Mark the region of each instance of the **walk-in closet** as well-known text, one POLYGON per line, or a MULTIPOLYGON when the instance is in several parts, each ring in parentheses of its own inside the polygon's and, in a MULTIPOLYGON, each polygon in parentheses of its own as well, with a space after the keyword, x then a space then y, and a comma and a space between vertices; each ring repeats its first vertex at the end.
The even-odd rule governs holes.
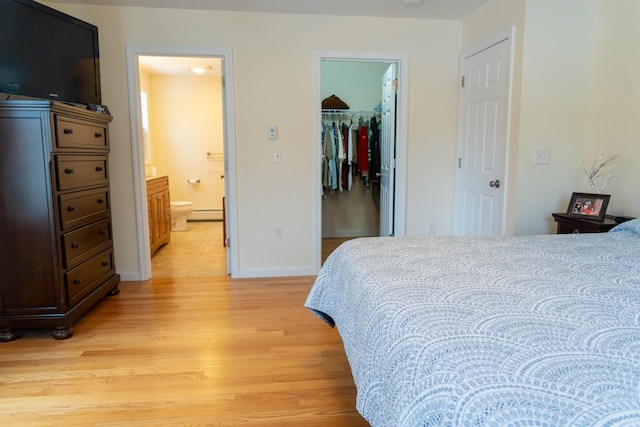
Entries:
POLYGON ((349 238, 380 235, 380 213, 379 198, 381 103, 382 97, 382 78, 389 65, 389 63, 362 61, 324 60, 321 67, 322 77, 322 164, 320 181, 322 186, 322 242, 345 240, 349 238))

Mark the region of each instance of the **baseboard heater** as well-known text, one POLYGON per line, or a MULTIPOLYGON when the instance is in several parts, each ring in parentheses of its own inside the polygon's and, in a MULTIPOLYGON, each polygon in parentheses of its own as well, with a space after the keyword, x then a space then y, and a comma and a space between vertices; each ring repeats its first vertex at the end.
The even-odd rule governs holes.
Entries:
POLYGON ((191 221, 200 221, 223 220, 222 209, 203 209, 201 210, 193 210, 193 211, 188 220, 191 221))

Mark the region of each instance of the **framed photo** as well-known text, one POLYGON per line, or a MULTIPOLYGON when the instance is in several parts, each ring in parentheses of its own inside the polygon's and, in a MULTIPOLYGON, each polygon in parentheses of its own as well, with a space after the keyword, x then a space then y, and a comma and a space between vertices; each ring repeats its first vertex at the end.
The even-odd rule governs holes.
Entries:
POLYGON ((568 216, 597 221, 603 221, 605 217, 607 207, 610 199, 610 195, 583 193, 578 193, 574 192, 571 197, 567 211, 568 216))

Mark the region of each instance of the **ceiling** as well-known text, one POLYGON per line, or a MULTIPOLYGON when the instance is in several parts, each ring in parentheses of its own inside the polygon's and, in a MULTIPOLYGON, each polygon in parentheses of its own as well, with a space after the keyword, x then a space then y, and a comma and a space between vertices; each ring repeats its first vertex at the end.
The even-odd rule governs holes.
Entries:
POLYGON ((204 67, 208 66, 212 69, 200 76, 220 76, 222 71, 222 58, 198 57, 170 56, 139 56, 138 59, 140 69, 152 75, 168 75, 197 76, 188 67, 204 67))
POLYGON ((64 3, 163 8, 258 12, 328 15, 353 16, 386 17, 424 19, 446 19, 459 20, 490 0, 48 0, 47 3, 64 3))

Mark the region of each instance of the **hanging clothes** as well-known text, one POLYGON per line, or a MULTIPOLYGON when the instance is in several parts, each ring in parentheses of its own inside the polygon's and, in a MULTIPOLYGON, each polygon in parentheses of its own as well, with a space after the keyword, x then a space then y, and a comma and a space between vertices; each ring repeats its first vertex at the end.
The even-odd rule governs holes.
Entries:
MULTIPOLYGON (((353 186, 354 178, 360 175, 365 186, 369 187, 369 180, 373 173, 371 169, 372 154, 371 145, 373 141, 379 140, 379 120, 374 117, 380 113, 374 110, 362 111, 341 110, 341 111, 332 110, 331 112, 323 112, 321 146, 322 154, 322 195, 327 191, 350 191, 353 186), (364 120, 364 114, 373 114, 373 120, 364 120), (357 125, 353 120, 358 117, 357 125)), ((379 142, 373 152, 378 152, 379 142)))
POLYGON ((335 163, 336 159, 335 140, 335 136, 333 131, 333 127, 329 125, 324 128, 324 140, 323 151, 324 169, 323 186, 329 189, 333 189, 337 188, 337 179, 335 163))
POLYGON ((363 177, 367 177, 369 174, 369 156, 368 152, 369 148, 369 139, 368 130, 361 118, 361 123, 359 132, 358 147, 358 164, 360 172, 363 177))
POLYGON ((347 190, 350 191, 352 187, 353 183, 353 166, 354 160, 353 137, 353 123, 350 123, 347 133, 348 137, 347 138, 347 153, 348 171, 347 186, 347 190))
POLYGON ((343 191, 343 181, 344 177, 343 172, 343 164, 346 158, 346 155, 343 142, 343 137, 340 125, 339 127, 334 124, 335 142, 337 155, 336 162, 336 172, 337 178, 336 183, 336 187, 331 189, 338 189, 339 191, 343 191))
POLYGON ((371 135, 369 143, 370 151, 370 175, 372 180, 378 181, 381 168, 380 138, 380 133, 377 121, 375 116, 371 118, 369 127, 371 135))

